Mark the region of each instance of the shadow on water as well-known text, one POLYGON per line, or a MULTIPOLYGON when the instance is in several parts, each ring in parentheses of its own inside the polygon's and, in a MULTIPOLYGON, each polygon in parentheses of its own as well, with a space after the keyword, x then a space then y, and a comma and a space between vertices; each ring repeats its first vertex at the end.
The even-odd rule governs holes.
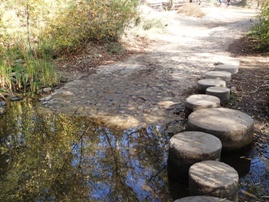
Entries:
MULTIPOLYGON (((0 201, 120 201, 171 201, 188 195, 188 186, 167 178, 167 154, 169 143, 169 138, 160 126, 124 130, 109 128, 103 123, 97 120, 79 117, 68 117, 62 114, 55 115, 37 112, 36 108, 30 103, 24 102, 20 103, 12 103, 6 115, 0 118, 0 201)), ((242 193, 256 193, 256 196, 268 196, 269 184, 269 166, 268 162, 269 152, 268 145, 264 145, 262 152, 257 152, 249 158, 240 156, 224 160, 237 169, 240 175, 240 187, 242 193)))

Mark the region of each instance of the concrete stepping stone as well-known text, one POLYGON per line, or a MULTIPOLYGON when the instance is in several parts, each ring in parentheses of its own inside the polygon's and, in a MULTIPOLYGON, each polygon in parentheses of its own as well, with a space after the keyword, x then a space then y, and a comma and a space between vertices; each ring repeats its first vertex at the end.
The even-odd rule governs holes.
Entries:
POLYGON ((202 79, 198 81, 198 91, 201 93, 205 93, 207 88, 210 87, 226 87, 226 82, 220 79, 202 79))
POLYGON ((194 131, 187 131, 176 134, 170 140, 168 160, 168 176, 177 181, 186 182, 188 181, 188 171, 191 165, 195 164, 194 163, 206 160, 219 160, 220 158, 222 146, 221 141, 213 135, 202 132, 194 131))
POLYGON ((206 89, 206 93, 207 95, 211 95, 219 98, 221 102, 221 104, 228 104, 228 103, 230 99, 230 89, 225 87, 210 87, 206 89))
POLYGON ((220 100, 218 97, 210 95, 198 94, 194 94, 196 95, 192 95, 186 98, 185 109, 185 116, 188 117, 192 112, 200 109, 211 108, 215 108, 220 107, 220 100))
POLYGON ((231 201, 226 199, 220 198, 209 196, 187 196, 189 197, 185 197, 180 199, 175 200, 174 202, 233 202, 231 201))
POLYGON ((215 66, 215 71, 223 71, 230 72, 232 75, 238 73, 238 66, 234 65, 222 64, 223 65, 219 65, 215 66))
POLYGON ((232 201, 238 201, 238 188, 239 178, 238 174, 236 170, 230 166, 222 162, 214 161, 205 161, 196 163, 190 167, 189 172, 189 191, 191 196, 203 195, 207 195, 221 198, 225 198, 232 201))
POLYGON ((240 60, 235 58, 226 58, 224 64, 229 64, 239 66, 240 64, 240 60))
POLYGON ((220 79, 225 81, 228 82, 231 80, 231 74, 230 72, 222 71, 209 71, 205 73, 205 78, 208 79, 220 79))
POLYGON ((243 149, 251 144, 253 139, 254 122, 252 118, 246 114, 237 110, 226 108, 210 108, 208 109, 203 109, 195 111, 189 115, 188 120, 187 126, 187 130, 194 131, 200 131, 211 134, 217 137, 221 140, 223 148, 221 149, 225 152, 230 152, 239 150, 243 149))

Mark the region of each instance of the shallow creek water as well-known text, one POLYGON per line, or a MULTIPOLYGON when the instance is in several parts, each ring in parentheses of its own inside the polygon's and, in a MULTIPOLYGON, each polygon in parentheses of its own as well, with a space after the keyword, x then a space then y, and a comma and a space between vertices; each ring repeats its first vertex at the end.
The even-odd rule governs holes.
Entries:
MULTIPOLYGON (((84 117, 69 117, 62 114, 49 114, 40 112, 30 103, 23 102, 10 104, 6 115, 0 118, 0 201, 111 201, 171 201, 177 198, 188 195, 186 185, 181 185, 167 178, 166 163, 168 154, 169 138, 160 126, 151 126, 147 128, 132 128, 128 130, 123 130, 115 128, 108 128, 105 123, 84 117)), ((241 173, 240 183, 241 193, 252 200, 255 196, 265 199, 269 189, 269 150, 268 145, 262 145, 261 150, 257 149, 247 153, 245 157, 239 156, 232 159, 223 159, 231 164, 241 173)))

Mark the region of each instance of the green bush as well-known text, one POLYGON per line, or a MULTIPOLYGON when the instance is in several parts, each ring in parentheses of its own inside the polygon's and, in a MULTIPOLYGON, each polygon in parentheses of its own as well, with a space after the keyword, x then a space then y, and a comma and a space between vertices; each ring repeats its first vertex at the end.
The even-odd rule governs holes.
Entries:
POLYGON ((259 40, 259 44, 257 48, 268 52, 269 50, 269 1, 267 0, 262 0, 261 5, 260 23, 256 26, 252 35, 256 36, 259 40))
POLYGON ((58 81, 52 66, 52 57, 56 56, 61 52, 71 51, 90 41, 113 42, 117 41, 122 35, 126 26, 132 18, 136 16, 136 6, 140 0, 43 0, 6 0, 0 3, 0 74, 0 89, 7 88, 10 90, 19 90, 23 89, 25 93, 29 90, 36 92, 40 87, 50 85, 58 81))

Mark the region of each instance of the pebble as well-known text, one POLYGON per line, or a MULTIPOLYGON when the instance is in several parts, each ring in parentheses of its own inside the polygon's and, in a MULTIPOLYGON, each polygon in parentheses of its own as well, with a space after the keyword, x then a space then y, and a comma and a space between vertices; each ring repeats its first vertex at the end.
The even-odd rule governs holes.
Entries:
POLYGON ((6 106, 7 105, 6 102, 2 101, 0 101, 0 107, 6 106))
POLYGON ((43 92, 46 93, 48 93, 52 91, 52 88, 48 87, 49 88, 43 88, 43 92))
POLYGON ((23 97, 15 96, 9 98, 11 99, 9 100, 14 101, 19 101, 23 100, 23 97))
POLYGON ((0 107, 0 116, 6 113, 6 108, 4 107, 0 107))
MULTIPOLYGON (((49 95, 49 96, 43 97, 43 98, 39 99, 40 101, 48 101, 52 99, 52 95, 49 95)), ((47 104, 47 102, 45 104, 47 104)), ((44 102, 43 103, 44 103, 44 102)))

